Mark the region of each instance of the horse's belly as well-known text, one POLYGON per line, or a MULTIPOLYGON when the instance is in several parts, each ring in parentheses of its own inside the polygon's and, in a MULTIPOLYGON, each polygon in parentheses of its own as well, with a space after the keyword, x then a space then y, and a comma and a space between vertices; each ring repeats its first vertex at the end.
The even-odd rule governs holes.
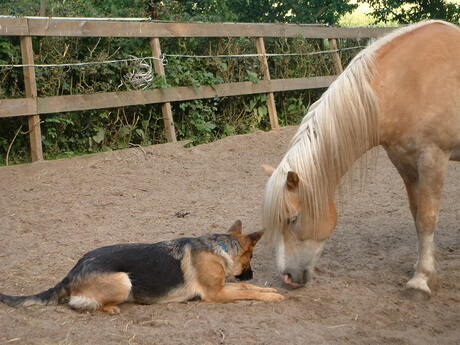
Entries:
POLYGON ((455 161, 460 161, 460 147, 458 148, 452 152, 451 157, 450 155, 450 160, 455 161))

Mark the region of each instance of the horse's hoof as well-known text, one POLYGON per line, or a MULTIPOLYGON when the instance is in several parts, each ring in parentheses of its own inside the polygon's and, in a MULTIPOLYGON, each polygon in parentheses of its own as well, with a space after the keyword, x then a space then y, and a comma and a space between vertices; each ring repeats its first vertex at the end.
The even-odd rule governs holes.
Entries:
POLYGON ((416 301, 425 301, 430 299, 431 297, 431 293, 425 290, 417 289, 419 288, 407 287, 406 285, 406 287, 402 292, 403 297, 416 301))
POLYGON ((427 285, 428 283, 429 289, 430 287, 431 292, 435 292, 439 290, 441 284, 440 281, 439 276, 436 274, 432 274, 429 279, 427 285))

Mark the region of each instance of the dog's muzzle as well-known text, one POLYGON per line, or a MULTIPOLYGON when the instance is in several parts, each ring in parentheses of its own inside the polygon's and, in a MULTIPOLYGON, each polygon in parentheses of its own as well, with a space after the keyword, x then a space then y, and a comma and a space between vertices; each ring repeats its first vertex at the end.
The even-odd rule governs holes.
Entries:
POLYGON ((249 268, 245 270, 239 275, 234 277, 237 278, 239 280, 243 281, 252 279, 253 277, 253 272, 251 268, 249 268))

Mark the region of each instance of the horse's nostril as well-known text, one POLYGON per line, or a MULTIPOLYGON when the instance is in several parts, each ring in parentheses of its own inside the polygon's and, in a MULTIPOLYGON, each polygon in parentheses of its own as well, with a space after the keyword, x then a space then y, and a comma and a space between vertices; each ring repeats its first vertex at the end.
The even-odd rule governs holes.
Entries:
POLYGON ((292 277, 290 273, 283 273, 282 275, 284 283, 290 285, 292 284, 292 277))
POLYGON ((305 285, 311 278, 311 272, 307 269, 301 269, 297 271, 293 270, 289 272, 284 271, 281 274, 283 281, 285 284, 295 288, 301 287, 305 285))

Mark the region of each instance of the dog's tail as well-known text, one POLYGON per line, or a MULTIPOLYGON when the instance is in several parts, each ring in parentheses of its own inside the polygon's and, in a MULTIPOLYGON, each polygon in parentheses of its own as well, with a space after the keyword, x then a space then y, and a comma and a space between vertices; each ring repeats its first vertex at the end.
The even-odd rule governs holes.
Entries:
POLYGON ((61 303, 69 297, 68 284, 68 279, 67 277, 55 286, 47 290, 34 295, 26 296, 13 296, 0 293, 0 302, 8 305, 12 307, 28 306, 37 305, 56 305, 61 303))

